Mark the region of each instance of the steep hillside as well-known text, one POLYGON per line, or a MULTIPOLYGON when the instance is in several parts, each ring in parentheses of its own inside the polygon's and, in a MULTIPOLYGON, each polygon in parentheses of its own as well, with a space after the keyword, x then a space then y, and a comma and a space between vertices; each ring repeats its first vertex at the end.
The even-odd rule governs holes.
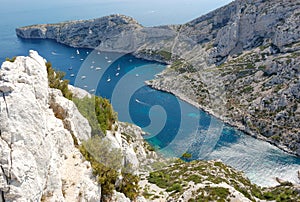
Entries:
POLYGON ((129 52, 141 57, 165 62, 171 65, 153 81, 147 82, 151 87, 170 92, 191 103, 206 110, 223 120, 258 138, 268 141, 289 152, 300 155, 300 133, 299 129, 300 111, 300 83, 299 79, 300 35, 300 3, 293 0, 237 0, 225 6, 183 25, 178 25, 154 27, 143 27, 130 18, 123 16, 108 16, 94 22, 106 22, 105 26, 99 26, 91 21, 77 21, 52 25, 37 25, 17 28, 17 35, 24 38, 49 38, 74 47, 88 47, 103 50, 129 52), (52 29, 61 30, 53 33, 52 29), (116 21, 122 23, 112 23, 116 21))
POLYGON ((266 140, 294 154, 300 155, 300 133, 299 129, 300 113, 300 71, 299 67, 300 51, 300 4, 295 1, 235 1, 228 5, 182 26, 180 33, 191 38, 203 47, 196 50, 199 54, 192 52, 182 56, 182 60, 176 59, 172 66, 164 72, 154 81, 148 82, 152 87, 171 92, 188 101, 207 110, 218 117, 256 137, 266 140), (190 64, 195 68, 190 68, 190 64))
MULTIPOLYGON (((139 186, 132 184, 141 170, 149 170, 149 165, 158 158, 154 151, 148 151, 149 145, 143 141, 141 128, 128 124, 115 122, 113 129, 107 130, 105 136, 99 132, 92 137, 91 121, 82 115, 73 101, 64 97, 71 94, 76 97, 79 90, 74 87, 70 88, 71 92, 67 92, 68 86, 66 81, 61 81, 61 73, 51 71, 51 67, 36 51, 31 51, 28 57, 19 56, 3 63, 0 72, 0 146, 1 150, 0 161, 0 201, 98 201, 108 198, 112 201, 129 201, 128 197, 138 195, 139 191, 132 189, 139 186), (102 161, 109 156, 114 155, 115 164, 108 164, 109 160, 102 161), (91 146, 97 146, 107 153, 101 155, 91 146), (126 174, 116 169, 126 168, 126 174), (124 188, 117 186, 118 181, 124 188), (92 157, 98 161, 91 161, 92 157), (106 175, 107 173, 115 175, 112 176, 106 175), (129 178, 133 180, 125 182, 129 178), (105 183, 101 181, 105 178, 105 183)), ((92 98, 86 91, 84 96, 92 98)), ((84 103, 84 98, 81 98, 81 103, 84 103)), ((81 90, 81 96, 85 93, 81 90)))
POLYGON ((13 63, 8 61, 3 63, 0 72, 0 87, 1 95, 0 104, 1 108, 0 119, 0 146, 1 150, 0 161, 0 183, 1 201, 39 201, 44 200, 55 201, 74 200, 78 198, 89 201, 99 201, 101 194, 101 187, 97 185, 92 174, 92 170, 89 163, 83 160, 79 150, 75 148, 73 138, 80 142, 86 140, 90 137, 90 127, 86 119, 83 118, 73 103, 64 98, 58 90, 48 88, 48 81, 46 68, 44 59, 32 50, 29 57, 17 57, 13 63), (65 128, 61 119, 56 118, 53 110, 48 106, 55 104, 62 106, 69 113, 65 118, 70 124, 69 131, 65 128))

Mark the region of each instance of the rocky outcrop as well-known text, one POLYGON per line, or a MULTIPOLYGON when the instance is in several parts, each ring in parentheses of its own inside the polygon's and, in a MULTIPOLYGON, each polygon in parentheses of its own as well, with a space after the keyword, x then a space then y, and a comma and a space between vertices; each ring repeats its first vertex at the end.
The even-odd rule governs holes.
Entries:
POLYGON ((37 54, 37 52, 30 51, 30 57, 17 57, 15 62, 4 62, 1 68, 0 75, 1 96, 0 103, 1 108, 0 119, 0 146, 1 150, 0 161, 0 188, 2 197, 7 201, 74 201, 78 200, 87 201, 99 201, 101 196, 101 189, 93 177, 90 164, 84 160, 78 149, 74 147, 74 138, 78 141, 85 140, 90 137, 90 127, 86 119, 82 117, 73 103, 67 100, 56 90, 48 88, 48 81, 46 68, 44 59, 37 54), (66 117, 58 117, 58 110, 66 117), (65 126, 63 120, 68 121, 69 128, 65 126))
POLYGON ((66 44, 72 47, 98 48, 102 50, 110 51, 129 52, 133 52, 143 45, 144 41, 153 41, 168 39, 176 34, 171 32, 171 29, 161 28, 146 28, 137 23, 133 18, 122 15, 112 15, 106 17, 90 20, 71 21, 57 24, 49 24, 29 26, 16 29, 16 32, 19 37, 26 38, 53 39, 60 43, 66 44))
POLYGON ((160 170, 151 173, 146 179, 141 182, 142 189, 150 201, 158 202, 193 201, 241 201, 245 202, 256 201, 272 201, 276 199, 287 197, 292 201, 297 201, 300 199, 299 192, 299 186, 294 186, 290 183, 286 182, 282 182, 279 186, 270 188, 260 189, 257 185, 252 185, 248 179, 240 172, 238 172, 231 168, 226 166, 221 161, 194 161, 187 163, 179 162, 177 161, 170 165, 164 167, 160 170))
MULTIPOLYGON (((26 57, 21 56, 16 58, 14 62, 4 62, 0 71, 0 87, 1 91, 0 110, 0 146, 1 150, 0 163, 0 188, 2 201, 101 201, 101 188, 92 173, 92 165, 86 161, 78 149, 78 145, 91 138, 91 128, 88 121, 82 116, 73 102, 65 98, 60 90, 49 88, 45 60, 34 51, 30 51, 30 56, 26 57)), ((143 132, 139 127, 125 123, 117 122, 115 126, 116 131, 108 131, 104 139, 108 140, 110 146, 121 150, 123 167, 130 167, 127 171, 137 175, 141 172, 151 170, 151 163, 159 159, 155 152, 148 149, 149 145, 144 141, 142 136, 143 132)), ((90 93, 69 85, 69 89, 77 98, 90 97, 90 93)), ((130 201, 124 194, 114 191, 110 201, 130 201)), ((145 200, 140 196, 140 201, 145 200)))

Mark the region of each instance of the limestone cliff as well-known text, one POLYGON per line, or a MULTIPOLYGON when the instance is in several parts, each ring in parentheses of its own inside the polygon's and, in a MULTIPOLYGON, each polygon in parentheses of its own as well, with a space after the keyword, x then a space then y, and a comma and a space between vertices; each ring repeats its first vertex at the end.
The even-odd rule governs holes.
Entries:
MULTIPOLYGON (((101 194, 101 188, 93 174, 92 166, 83 156, 78 148, 81 143, 91 138, 91 128, 87 119, 82 116, 73 102, 65 98, 60 90, 48 87, 48 77, 46 65, 46 61, 34 51, 30 51, 29 57, 19 56, 13 61, 4 62, 0 70, 0 146, 1 150, 0 161, 0 201, 99 201, 103 198, 101 194)), ((117 148, 122 152, 123 167, 129 166, 135 174, 152 169, 148 166, 158 158, 155 152, 147 149, 148 145, 144 141, 142 136, 143 132, 139 127, 129 124, 118 122, 116 124, 118 131, 108 131, 104 138, 109 142, 109 146, 117 148)), ((92 96, 83 90, 69 85, 69 87, 75 97, 92 96)), ((114 191, 110 201, 130 201, 124 194, 114 191)), ((139 201, 143 201, 143 197, 139 197, 139 201)))
POLYGON ((111 51, 132 52, 140 57, 166 62, 172 65, 153 81, 148 82, 152 87, 173 93, 195 105, 205 109, 230 124, 236 126, 254 136, 268 141, 287 151, 300 155, 299 106, 300 87, 299 74, 300 28, 300 6, 299 2, 291 0, 284 1, 280 0, 236 0, 225 6, 192 21, 182 25, 151 27, 143 27, 131 18, 119 15, 115 15, 88 21, 76 21, 57 24, 28 26, 16 29, 17 35, 24 38, 49 38, 74 47, 88 47, 111 51))
POLYGON ((81 116, 74 104, 70 101, 64 98, 58 90, 48 88, 48 81, 46 68, 44 59, 35 52, 30 50, 30 57, 17 57, 15 62, 4 62, 0 71, 0 86, 1 96, 0 105, 1 109, 0 118, 0 146, 1 150, 0 161, 0 186, 2 201, 74 201, 78 200, 89 201, 99 201, 101 194, 101 189, 95 181, 92 175, 92 171, 89 163, 83 160, 79 150, 75 148, 73 137, 79 141, 85 140, 90 137, 90 127, 86 119, 81 116), (65 119, 69 121, 70 126, 67 130, 62 120, 56 118, 52 108, 49 107, 54 104, 62 107, 67 113, 65 119))

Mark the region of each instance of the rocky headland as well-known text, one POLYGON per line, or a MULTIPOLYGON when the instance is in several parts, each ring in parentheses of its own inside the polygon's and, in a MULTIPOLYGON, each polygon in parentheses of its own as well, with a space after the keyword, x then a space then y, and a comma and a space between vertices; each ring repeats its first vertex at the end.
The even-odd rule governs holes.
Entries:
POLYGON ((74 47, 81 47, 94 48, 105 51, 112 51, 132 53, 139 57, 163 62, 170 64, 166 70, 158 75, 156 79, 146 83, 154 88, 172 93, 196 106, 200 107, 226 122, 244 131, 253 136, 267 141, 293 154, 300 155, 300 83, 299 79, 300 43, 300 2, 290 0, 286 1, 276 0, 272 1, 264 0, 236 0, 229 4, 185 24, 153 27, 144 27, 131 18, 121 15, 114 15, 93 20, 72 21, 63 23, 27 26, 16 29, 18 37, 27 38, 54 39, 58 42, 74 47))

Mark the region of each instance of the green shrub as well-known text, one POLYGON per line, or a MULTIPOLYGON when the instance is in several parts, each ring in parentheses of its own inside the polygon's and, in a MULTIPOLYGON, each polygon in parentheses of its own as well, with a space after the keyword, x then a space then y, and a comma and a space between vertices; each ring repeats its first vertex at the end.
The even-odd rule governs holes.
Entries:
POLYGON ((186 160, 190 160, 192 158, 192 154, 191 154, 187 152, 186 151, 183 155, 182 153, 181 159, 186 160))
POLYGON ((118 186, 117 191, 118 191, 125 194, 125 196, 133 200, 138 196, 139 191, 139 187, 138 183, 139 181, 139 177, 127 172, 125 173, 123 172, 122 174, 123 178, 121 184, 118 186))
POLYGON ((163 57, 163 59, 167 60, 171 60, 172 56, 172 53, 171 53, 167 51, 161 50, 160 52, 159 50, 157 54, 163 57))
POLYGON ((108 141, 105 141, 98 136, 94 136, 94 137, 85 142, 84 141, 80 147, 80 150, 83 155, 91 164, 93 170, 93 174, 97 177, 97 180, 101 187, 103 195, 107 195, 108 196, 112 194, 115 187, 115 184, 118 174, 117 170, 121 168, 122 152, 118 149, 112 148, 108 141))
POLYGON ((70 92, 68 88, 69 80, 64 80, 65 73, 60 71, 56 71, 52 68, 52 64, 49 62, 46 63, 46 64, 48 76, 48 83, 50 88, 60 89, 64 97, 70 100, 71 100, 73 96, 71 90, 70 92))
POLYGON ((5 60, 10 62, 14 62, 16 60, 16 56, 12 57, 10 60, 10 58, 6 58, 5 60))
POLYGON ((111 144, 108 140, 104 139, 99 136, 95 136, 82 143, 80 150, 83 155, 92 165, 93 173, 97 178, 98 183, 101 185, 102 197, 108 197, 112 194, 115 189, 123 193, 129 198, 133 200, 138 196, 139 190, 138 181, 139 183, 139 178, 133 174, 124 172, 122 168, 122 153, 120 149, 113 148, 111 144), (120 172, 117 172, 122 169, 123 180, 117 188, 115 185, 120 172))
POLYGON ((108 130, 112 130, 113 123, 114 124, 117 120, 117 115, 114 111, 112 107, 112 106, 107 99, 96 96, 91 96, 93 97, 85 97, 81 99, 75 98, 73 98, 73 101, 82 115, 88 120, 90 125, 92 129, 92 135, 97 135, 102 134, 102 131, 105 135, 107 129, 108 130))
POLYGON ((157 171, 155 172, 151 172, 148 178, 148 181, 151 183, 155 184, 161 188, 166 188, 170 186, 170 182, 169 181, 170 177, 169 175, 164 173, 165 172, 157 171))
POLYGON ((173 184, 171 187, 170 187, 165 190, 168 192, 173 192, 171 191, 180 192, 182 191, 182 185, 178 183, 173 184))

